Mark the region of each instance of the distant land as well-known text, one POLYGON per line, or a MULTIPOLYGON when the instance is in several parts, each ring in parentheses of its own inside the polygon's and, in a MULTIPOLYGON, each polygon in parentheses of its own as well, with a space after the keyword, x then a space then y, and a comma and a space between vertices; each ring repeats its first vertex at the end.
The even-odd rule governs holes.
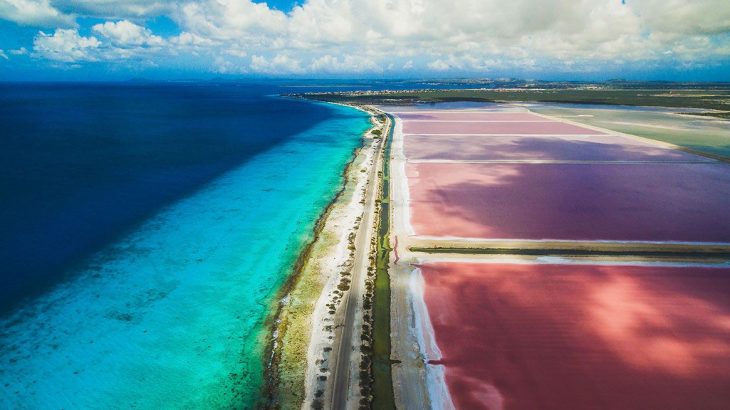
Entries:
POLYGON ((604 82, 578 82, 523 80, 514 79, 496 80, 482 79, 458 80, 397 82, 407 89, 407 84, 431 84, 421 89, 383 90, 342 92, 306 93, 297 95, 317 100, 344 103, 371 104, 407 104, 458 101, 487 102, 531 102, 618 105, 685 108, 702 110, 693 115, 704 115, 722 118, 730 118, 730 82, 679 82, 651 81, 643 82, 619 80, 611 80, 604 82))

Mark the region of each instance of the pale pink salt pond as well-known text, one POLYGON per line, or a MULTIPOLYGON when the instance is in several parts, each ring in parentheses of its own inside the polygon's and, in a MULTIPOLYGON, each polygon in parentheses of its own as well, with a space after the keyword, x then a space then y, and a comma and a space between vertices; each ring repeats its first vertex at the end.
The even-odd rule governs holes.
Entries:
POLYGON ((603 133, 595 130, 571 124, 561 122, 546 120, 543 122, 445 122, 407 121, 403 121, 403 132, 406 134, 445 134, 508 135, 598 135, 603 133))
POLYGON ((409 160, 559 160, 604 161, 616 160, 631 161, 707 161, 707 159, 679 151, 624 137, 608 135, 586 136, 542 136, 536 137, 514 136, 493 136, 485 137, 456 135, 452 136, 416 135, 407 135, 404 140, 405 154, 409 160))
POLYGON ((428 111, 422 112, 399 113, 397 116, 404 120, 441 121, 533 121, 538 121, 542 122, 550 120, 535 114, 518 112, 514 113, 507 112, 463 111, 452 112, 448 111, 428 111))

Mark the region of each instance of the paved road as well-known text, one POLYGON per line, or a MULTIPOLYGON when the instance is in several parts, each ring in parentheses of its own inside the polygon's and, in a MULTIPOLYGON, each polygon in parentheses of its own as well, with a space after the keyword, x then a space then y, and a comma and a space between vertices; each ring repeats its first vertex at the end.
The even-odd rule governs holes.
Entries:
POLYGON ((333 350, 332 391, 330 408, 339 410, 348 408, 348 401, 352 378, 350 372, 352 362, 354 324, 359 311, 358 307, 363 295, 361 288, 361 283, 366 274, 370 264, 369 257, 371 239, 375 232, 373 228, 376 200, 378 196, 378 187, 379 181, 378 172, 382 166, 382 149, 383 139, 377 143, 377 154, 374 162, 369 171, 369 181, 365 197, 366 198, 365 211, 355 241, 355 254, 351 277, 352 279, 350 291, 343 297, 342 308, 345 312, 342 321, 338 325, 341 329, 333 350))

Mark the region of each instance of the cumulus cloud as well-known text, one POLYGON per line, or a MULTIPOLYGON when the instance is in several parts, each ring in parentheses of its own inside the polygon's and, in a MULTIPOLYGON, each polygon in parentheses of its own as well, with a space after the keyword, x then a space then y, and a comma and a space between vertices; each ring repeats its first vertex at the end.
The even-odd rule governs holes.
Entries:
POLYGON ((270 36, 283 34, 286 28, 287 18, 285 14, 279 11, 270 9, 265 3, 254 3, 249 0, 211 0, 202 2, 194 2, 183 4, 174 16, 187 31, 205 38, 237 42, 254 40, 261 41, 270 36))
POLYGON ((51 5, 49 0, 0 0, 0 18, 24 25, 30 25, 44 27, 70 27, 75 26, 74 17, 70 15, 62 13, 57 9, 51 5))
POLYGON ((12 55, 26 55, 28 54, 28 50, 24 47, 19 47, 21 48, 10 50, 9 49, 9 53, 12 55))
POLYGON ((244 63, 237 61, 231 61, 226 58, 222 56, 216 56, 213 63, 215 72, 223 74, 243 74, 249 72, 246 68, 244 63))
POLYGON ((446 61, 439 59, 436 60, 431 62, 426 66, 431 69, 437 71, 445 71, 450 69, 451 67, 446 61))
POLYGON ((287 55, 278 54, 271 58, 270 59, 260 55, 253 55, 251 58, 250 70, 254 72, 266 74, 301 74, 305 72, 300 60, 291 57, 287 55))
POLYGON ((651 28, 654 33, 658 33, 674 35, 685 34, 716 34, 730 31, 730 6, 726 0, 706 0, 696 1, 674 0, 642 0, 631 2, 631 6, 647 27, 651 28))
POLYGON ((160 37, 155 35, 148 29, 126 20, 122 20, 117 22, 106 22, 102 24, 97 24, 92 27, 93 31, 109 39, 112 43, 121 47, 156 46, 160 46, 164 44, 164 40, 160 37))
MULTIPOLYGON (((166 0, 0 0, 0 5, 30 3, 42 8, 69 10, 111 20, 93 27, 92 36, 67 39, 79 43, 96 40, 101 45, 72 48, 68 52, 80 54, 74 61, 110 60, 155 52, 161 60, 167 55, 206 56, 210 70, 232 72, 247 66, 251 72, 274 74, 337 73, 371 73, 418 70, 488 73, 493 70, 541 71, 548 67, 553 70, 585 71, 641 65, 656 65, 676 61, 685 66, 709 64, 727 60, 730 55, 730 7, 725 0, 707 0, 692 2, 681 0, 637 0, 624 3, 618 0, 462 0, 455 2, 436 0, 307 0, 285 13, 251 0, 189 0, 182 2, 166 0), (143 18, 166 14, 179 25, 180 35, 162 38, 140 24, 143 18)), ((60 52, 48 53, 51 35, 38 36, 35 53, 59 61, 60 52)))
POLYGON ((69 63, 109 61, 115 61, 146 58, 148 64, 155 64, 154 57, 160 58, 158 51, 167 44, 162 38, 154 35, 147 29, 127 21, 120 21, 94 25, 91 30, 97 35, 82 36, 77 29, 57 29, 52 35, 41 31, 35 38, 33 46, 34 56, 58 62, 69 63))
MULTIPOLYGON (((614 0, 515 0, 508 2, 497 0, 462 0, 456 3, 433 0, 309 0, 286 14, 246 0, 207 0, 182 6, 177 19, 186 31, 238 49, 247 49, 260 58, 265 50, 311 60, 303 66, 292 66, 294 74, 303 67, 308 70, 342 71, 355 73, 380 70, 389 61, 401 59, 402 66, 427 68, 438 71, 481 71, 514 67, 539 69, 539 61, 549 61, 567 68, 659 61, 666 58, 669 50, 675 59, 696 60, 698 52, 715 58, 718 47, 709 40, 712 36, 730 31, 730 8, 720 1, 695 2, 650 0, 630 2, 626 5, 614 0), (354 54, 367 56, 366 63, 357 63, 352 59, 331 57, 354 54), (318 50, 320 54, 314 56, 311 50, 318 50), (703 46, 699 38, 708 40, 703 46)), ((269 64, 252 60, 252 65, 270 71, 269 64)))
POLYGON ((376 72, 382 70, 376 62, 368 58, 349 55, 340 58, 329 55, 325 55, 313 60, 308 67, 308 71, 326 73, 339 73, 344 72, 353 73, 376 72))
POLYGON ((55 61, 64 62, 95 61, 98 59, 94 52, 101 46, 101 42, 97 38, 92 36, 88 37, 80 36, 77 29, 58 29, 52 34, 48 34, 41 32, 35 37, 33 49, 36 54, 44 58, 55 61))
POLYGON ((229 49, 225 50, 225 53, 232 56, 242 58, 247 56, 248 54, 245 50, 241 49, 237 49, 233 48, 235 49, 229 49))
POLYGON ((218 43, 212 40, 205 37, 187 32, 183 32, 178 35, 168 40, 172 44, 183 47, 204 48, 213 48, 219 45, 218 43))

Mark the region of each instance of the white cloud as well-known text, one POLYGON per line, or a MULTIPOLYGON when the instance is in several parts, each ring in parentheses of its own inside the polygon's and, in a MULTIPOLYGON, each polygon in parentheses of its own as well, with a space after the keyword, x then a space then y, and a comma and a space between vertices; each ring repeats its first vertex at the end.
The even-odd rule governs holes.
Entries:
POLYGON ((28 53, 27 49, 24 48, 24 47, 20 47, 22 48, 16 49, 6 50, 0 49, 0 59, 9 60, 10 60, 10 56, 16 56, 27 55, 28 53))
POLYGON ((308 71, 322 73, 339 73, 343 72, 354 73, 358 73, 382 71, 382 70, 376 62, 368 58, 346 55, 341 58, 334 57, 330 55, 325 55, 315 59, 309 64, 308 71))
POLYGON ((242 58, 247 56, 248 54, 245 50, 239 49, 227 49, 229 50, 225 50, 225 53, 232 56, 242 58))
POLYGON ((213 48, 218 43, 207 38, 194 34, 187 32, 183 32, 178 35, 168 40, 169 42, 182 47, 200 47, 198 48, 206 47, 213 48))
POLYGON ((102 24, 97 24, 92 27, 93 31, 109 39, 112 43, 121 47, 140 46, 160 46, 164 44, 164 40, 160 37, 152 34, 150 30, 126 20, 122 20, 117 22, 106 22, 102 24))
POLYGON ((439 59, 432 62, 428 63, 427 67, 433 70, 438 71, 444 71, 448 70, 452 67, 446 62, 443 60, 439 59))
POLYGON ((270 59, 260 55, 253 55, 251 58, 251 63, 249 67, 251 71, 259 73, 280 75, 283 74, 301 74, 305 72, 304 68, 299 60, 282 54, 278 54, 270 59))
POLYGON ((97 35, 82 36, 77 29, 58 29, 52 34, 47 34, 41 31, 34 39, 33 50, 33 56, 65 63, 94 62, 118 62, 132 59, 147 66, 157 66, 164 53, 173 51, 168 49, 169 43, 158 36, 153 35, 150 30, 125 20, 117 22, 108 22, 93 26, 91 31, 97 35))
POLYGON ((255 40, 260 41, 271 35, 281 35, 285 30, 287 19, 285 14, 279 11, 269 9, 265 3, 254 3, 249 0, 211 0, 207 1, 186 3, 180 6, 175 15, 182 27, 187 31, 205 38, 217 40, 226 40, 236 42, 255 40))
POLYGON ((49 0, 0 0, 0 19, 9 20, 19 24, 46 27, 71 27, 75 25, 73 16, 62 13, 51 5, 49 0))
MULTIPOLYGON (((101 44, 66 51, 72 61, 113 60, 141 56, 163 60, 168 55, 201 57, 212 71, 238 72, 245 66, 254 72, 271 74, 358 73, 419 70, 476 72, 487 75, 491 72, 555 70, 584 71, 665 64, 672 60, 695 66, 725 61, 730 53, 730 7, 725 0, 643 0, 627 1, 625 5, 619 0, 463 0, 453 2, 434 0, 308 0, 285 13, 248 0, 127 0, 0 0, 0 17, 9 5, 28 4, 60 14, 53 6, 82 15, 108 18, 108 22, 93 26, 94 36, 74 39, 71 43, 94 39, 101 44), (143 19, 162 14, 169 16, 180 26, 181 34, 163 39, 140 24, 143 19)), ((34 54, 60 61, 61 52, 49 54, 49 35, 38 36, 34 54)))
POLYGON ((632 7, 640 17, 653 32, 675 34, 715 34, 730 31, 730 4, 725 0, 704 0, 696 1, 674 0, 643 0, 631 2, 632 7))
POLYGON ((247 71, 243 63, 230 61, 225 58, 221 56, 216 56, 214 60, 214 68, 215 72, 223 74, 242 74, 247 72, 247 71))
MULTIPOLYGON (((462 70, 481 71, 514 67, 539 69, 539 61, 549 61, 569 68, 592 63, 597 65, 660 60, 666 57, 665 51, 672 50, 677 58, 692 59, 697 52, 712 56, 716 47, 709 42, 704 46, 695 40, 689 40, 689 32, 707 39, 710 35, 730 31, 730 8, 720 1, 686 3, 679 0, 672 0, 668 3, 657 0, 636 1, 623 5, 618 0, 524 0, 462 0, 456 3, 431 0, 309 0, 286 14, 246 0, 206 0, 182 6, 177 15, 178 21, 186 31, 218 42, 223 47, 234 47, 262 57, 268 51, 302 59, 311 59, 308 70, 359 72, 374 70, 378 65, 387 66, 395 58, 406 58, 408 69, 420 66, 436 70, 462 70), (365 65, 333 56, 362 55, 365 65), (690 45, 701 47, 693 51, 690 45)), ((269 70, 269 65, 257 60, 251 63, 269 70)))
POLYGON ((37 55, 50 60, 62 62, 95 61, 98 59, 94 52, 101 46, 101 42, 94 36, 86 37, 80 36, 77 30, 73 29, 58 29, 52 34, 47 34, 41 31, 34 41, 34 51, 37 55))
POLYGON ((8 50, 11 55, 26 55, 28 54, 28 50, 24 47, 20 47, 19 49, 8 50))

